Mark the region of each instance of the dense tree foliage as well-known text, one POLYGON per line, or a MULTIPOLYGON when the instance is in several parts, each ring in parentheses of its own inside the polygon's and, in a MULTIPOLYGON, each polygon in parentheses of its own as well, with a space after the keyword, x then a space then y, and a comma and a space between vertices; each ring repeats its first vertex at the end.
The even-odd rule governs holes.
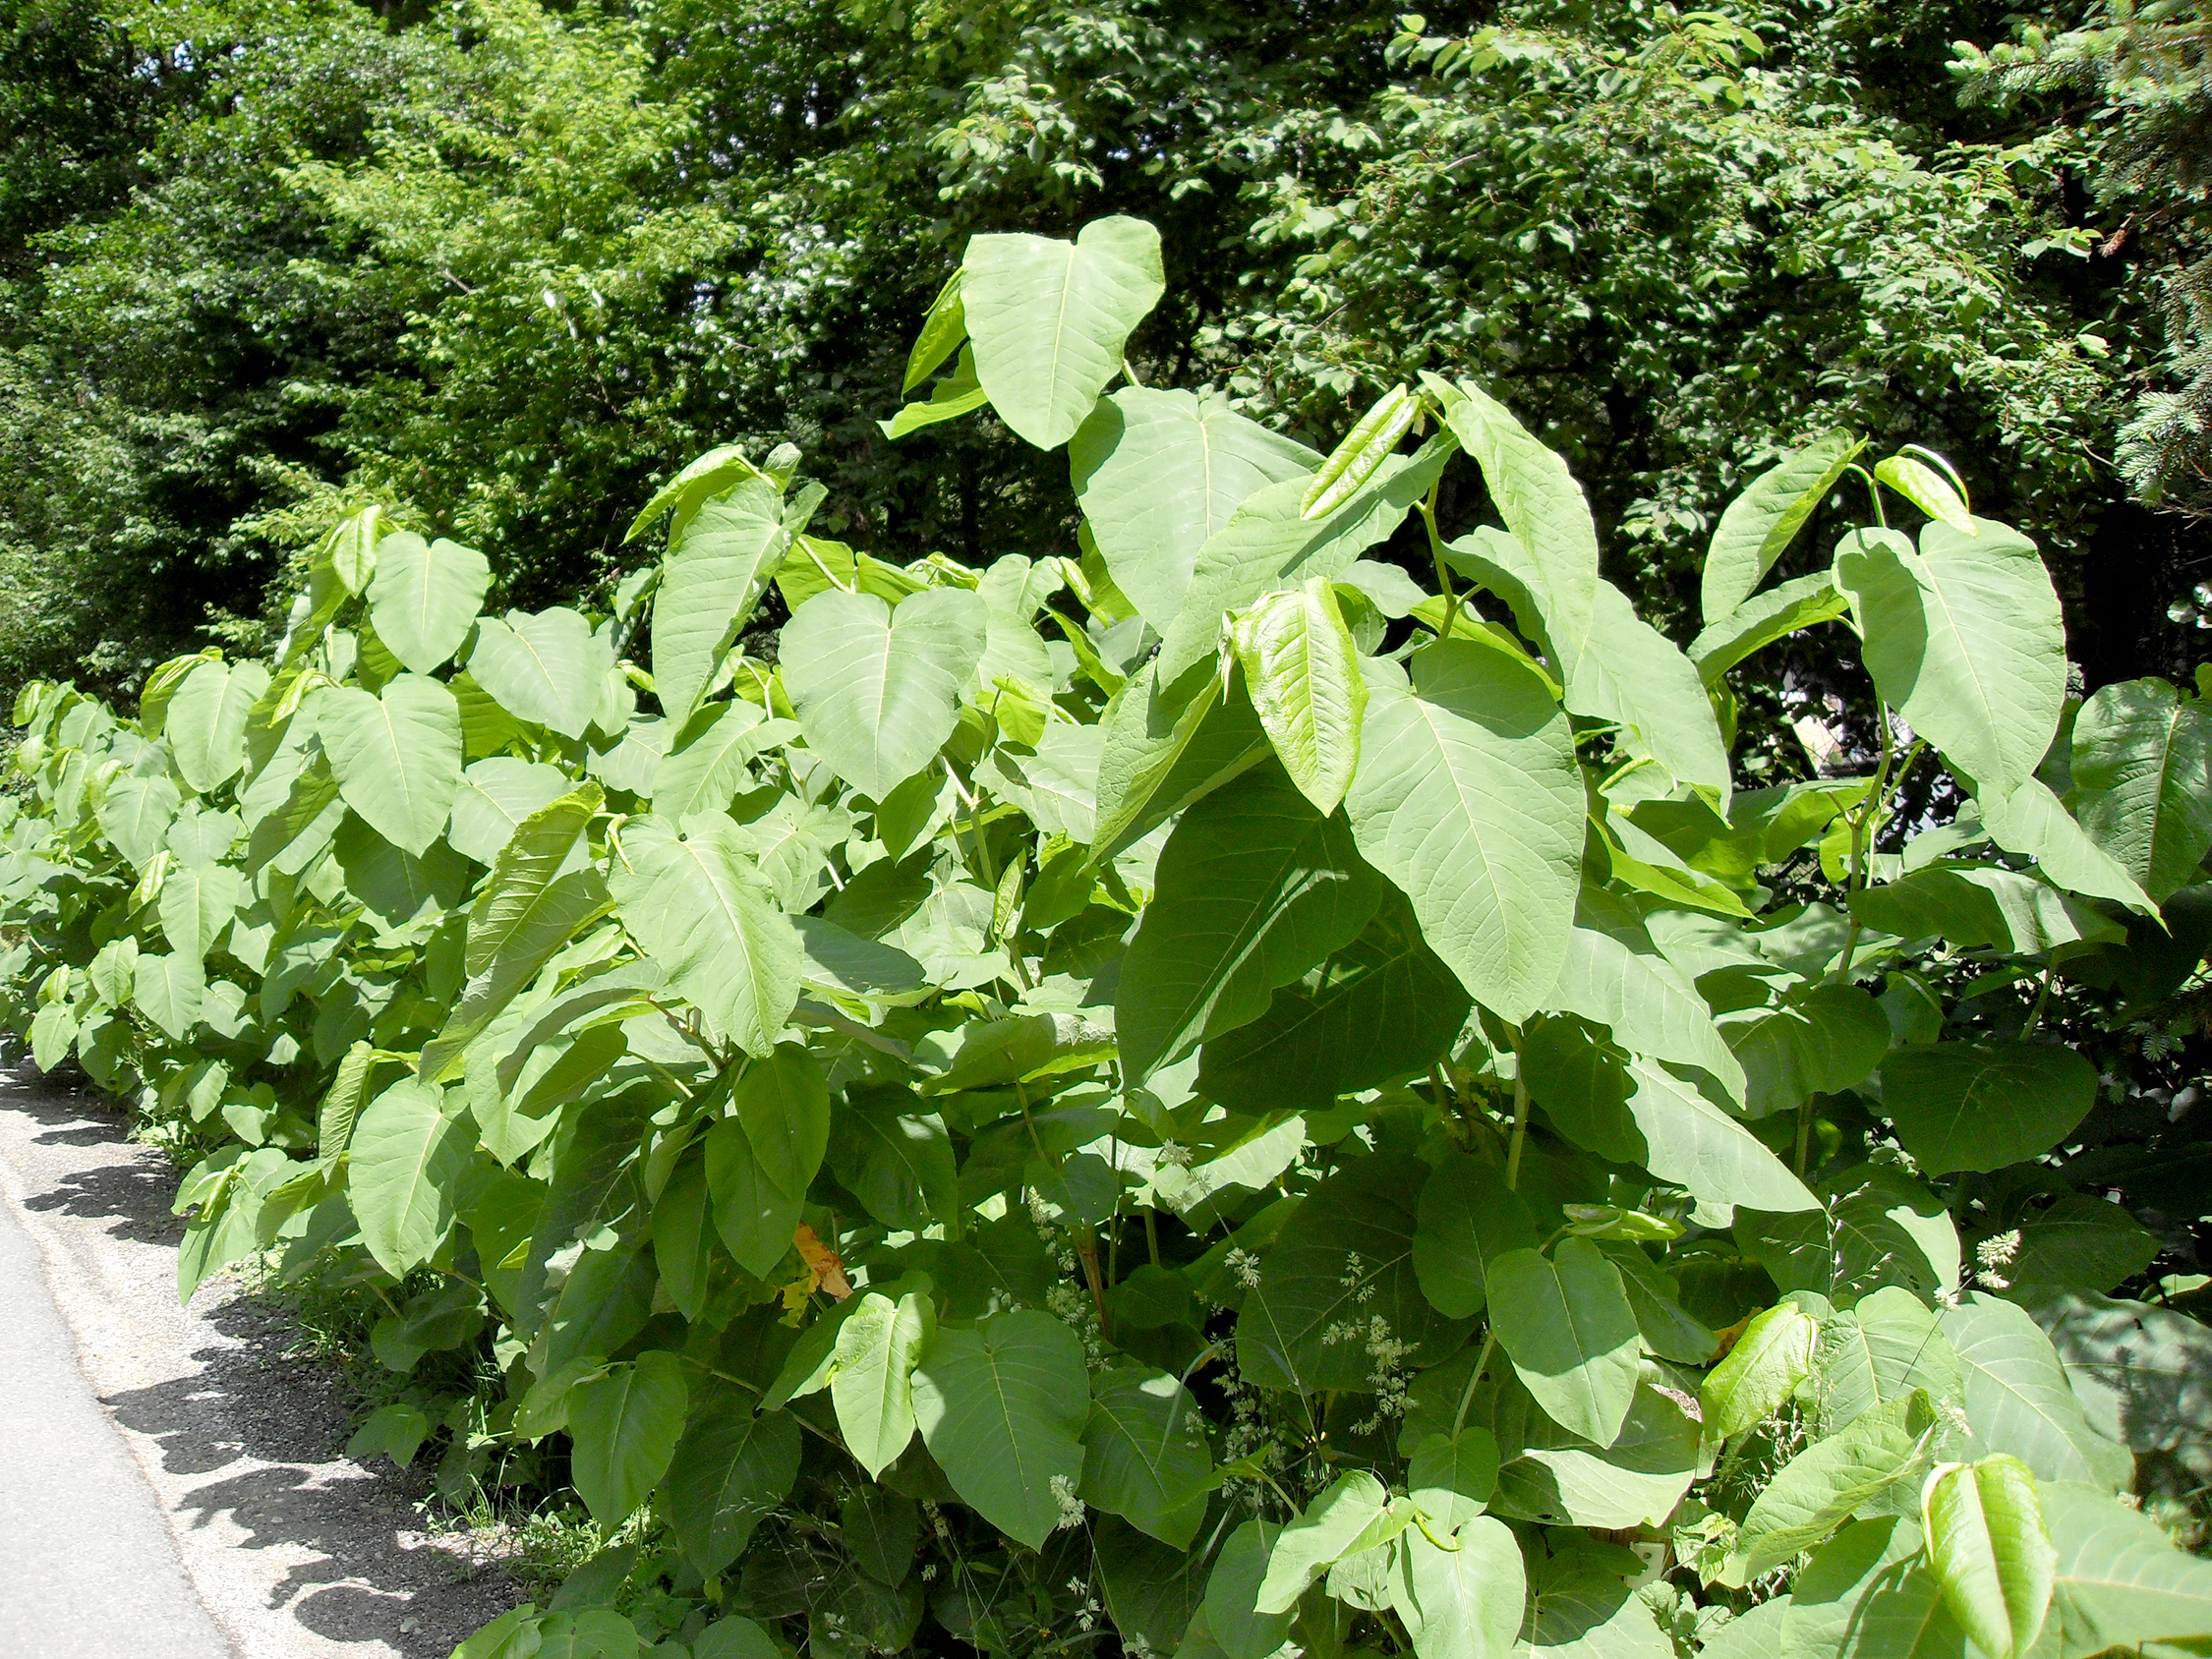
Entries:
POLYGON ((1075 550, 1050 465, 987 421, 889 444, 872 424, 901 379, 894 341, 927 305, 973 230, 1065 230, 1101 211, 1135 211, 1162 228, 1174 296, 1131 345, 1139 374, 1219 388, 1263 425, 1316 442, 1413 370, 1478 374, 1509 395, 1588 477, 1615 575, 1663 620, 1687 616, 1696 556, 1727 495, 1782 449, 1832 423, 1957 455, 1978 496, 2050 549, 2088 682, 2185 667, 2192 571, 2180 546, 2199 438, 2187 258, 2201 188, 2156 161, 2203 131, 2197 9, 2053 16, 2025 34, 2006 7, 1785 0, 1724 16, 1642 5, 1439 6, 1408 29, 1390 5, 1135 0, 1012 6, 968 0, 662 0, 633 7, 204 0, 194 6, 18 0, 0 49, 6 178, 0 208, 0 680, 63 671, 128 690, 174 648, 262 638, 300 581, 304 549, 360 499, 485 547, 502 592, 534 603, 576 594, 622 567, 620 505, 711 443, 797 441, 830 490, 821 523, 905 556, 1075 550))

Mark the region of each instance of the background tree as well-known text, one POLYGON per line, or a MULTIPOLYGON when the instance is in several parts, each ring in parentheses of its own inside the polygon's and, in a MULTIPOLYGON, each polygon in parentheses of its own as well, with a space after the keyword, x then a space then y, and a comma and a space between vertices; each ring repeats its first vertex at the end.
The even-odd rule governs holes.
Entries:
MULTIPOLYGON (((830 490, 821 527, 904 556, 1074 550, 1058 465, 1012 441, 988 412, 892 444, 875 427, 900 401, 903 339, 974 230, 1070 228, 1123 210, 1161 227, 1174 297, 1132 343, 1139 373, 1207 386, 1277 429, 1323 441, 1381 388, 1426 367, 1493 382, 1591 479, 1618 579, 1669 626, 1678 620, 1721 500, 1825 419, 1950 452, 1988 510, 2008 514, 2049 548, 2088 682, 2189 667, 2194 571, 2174 515, 2189 467, 2188 336, 2161 316, 2194 291, 2164 276, 2188 222, 2180 209, 2113 236, 2188 122, 2194 14, 2012 25, 2001 7, 1779 0, 1729 15, 1531 1, 1439 9, 1408 30, 1395 6, 1114 0, 1092 5, 712 0, 550 9, 519 0, 369 8, 344 0, 146 8, 44 0, 10 11, 0 377, 0 681, 61 671, 126 690, 174 648, 259 636, 289 602, 301 548, 370 494, 486 550, 505 592, 544 603, 621 568, 622 506, 710 444, 799 442, 830 490), (1967 100, 1946 69, 1960 38, 2005 50, 1965 60, 1967 100)), ((1775 709, 1786 662, 1747 691, 1775 709)))

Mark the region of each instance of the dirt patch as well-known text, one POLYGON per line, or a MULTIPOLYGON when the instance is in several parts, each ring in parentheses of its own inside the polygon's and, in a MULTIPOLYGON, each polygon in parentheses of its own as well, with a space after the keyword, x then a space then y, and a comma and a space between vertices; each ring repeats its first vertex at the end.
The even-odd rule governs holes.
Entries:
POLYGON ((37 1247, 53 1297, 74 1339, 82 1367, 157 1497, 195 1590, 242 1659, 302 1659, 331 1655, 443 1659, 459 1639, 520 1599, 509 1577, 465 1537, 428 1535, 418 1507, 428 1481, 380 1461, 372 1469, 341 1457, 347 1421, 335 1375, 323 1364, 286 1355, 292 1338, 281 1313, 220 1282, 204 1287, 188 1309, 177 1305, 174 1253, 183 1228, 169 1213, 175 1176, 157 1151, 128 1142, 123 1113, 93 1094, 61 1087, 21 1062, 0 1068, 0 1192, 37 1247))

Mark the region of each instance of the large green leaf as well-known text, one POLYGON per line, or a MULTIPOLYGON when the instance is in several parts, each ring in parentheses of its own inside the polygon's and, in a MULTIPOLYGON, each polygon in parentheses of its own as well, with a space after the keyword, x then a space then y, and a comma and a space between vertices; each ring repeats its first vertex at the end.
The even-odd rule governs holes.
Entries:
POLYGON ((925 1296, 910 1292, 894 1299, 871 1290, 839 1327, 832 1362, 830 1392, 846 1449, 874 1479, 907 1448, 915 1429, 910 1373, 937 1331, 934 1304, 925 1296))
POLYGON ((743 829, 726 817, 691 820, 688 836, 657 817, 633 821, 622 829, 621 854, 609 879, 624 925, 665 971, 671 987, 697 1004, 723 1035, 754 1056, 768 1056, 796 1001, 805 955, 795 929, 753 865, 743 829))
POLYGON ((1709 546, 1702 573, 1701 611, 1710 630, 1744 605, 1864 445, 1865 441, 1837 429, 1785 455, 1779 463, 1754 480, 1724 510, 1709 546))
POLYGON ((1165 292, 1158 232, 1143 220, 1115 216, 1089 221, 1074 243, 1028 234, 977 235, 969 241, 960 269, 961 303, 981 383, 998 415, 1017 434, 1041 448, 1052 449, 1072 438, 1108 383, 1122 371, 1125 341, 1165 292))
POLYGON ((381 1268, 398 1280, 429 1260, 442 1242, 454 1219, 455 1186, 473 1149, 474 1130, 458 1095, 409 1076, 380 1092, 359 1115, 347 1152, 347 1192, 366 1246, 381 1268))
POLYGON ((1629 1586, 1619 1558, 1571 1537, 1532 1576, 1529 1618, 1524 1627, 1530 1659, 1591 1659, 1600 1654, 1611 1659, 1670 1659, 1677 1649, 1661 1630, 1651 1602, 1629 1586))
POLYGON ((1276 766, 1262 766, 1216 790, 1186 811, 1159 859, 1154 897, 1125 958, 1115 997, 1123 1071, 1130 1086, 1140 1085, 1158 1065, 1173 1062, 1203 1037, 1243 1026, 1266 1012, 1270 995, 1360 936, 1380 897, 1380 886, 1360 859, 1341 818, 1320 816, 1276 766))
POLYGON ((2071 1049, 2046 1044, 1950 1042, 1911 1047, 1892 1053, 1882 1064, 1882 1111, 1894 1122, 1899 1139, 1928 1174, 1992 1171, 2046 1153, 2080 1122, 2095 1101, 2097 1068, 2071 1049))
POLYGON ((2194 1652, 2212 1632, 2212 1562, 2177 1550, 2164 1528, 2147 1514, 2114 1501, 2108 1491, 2078 1484, 2040 1484, 2037 1491, 2056 1560, 2050 1618, 2059 1628, 2063 1659, 2073 1659, 2157 1641, 2185 1641, 2194 1652))
POLYGON ((1845 1426, 1879 1404, 1923 1389, 1940 1404, 1954 1405, 1963 1400, 1963 1382, 1958 1359, 1929 1307, 1908 1290, 1892 1285, 1823 1321, 1815 1381, 1821 1420, 1832 1427, 1845 1426))
POLYGON ((1590 628, 1581 649, 1564 658, 1566 707, 1577 715, 1617 724, 1624 751, 1639 758, 1649 756, 1679 782, 1711 789, 1725 812, 1731 789, 1730 766, 1714 708, 1695 666, 1674 644, 1637 616, 1628 598, 1608 582, 1599 580, 1590 628))
POLYGON ((1449 1540, 1455 1548, 1440 1548, 1418 1528, 1401 1535, 1404 1542, 1390 1577, 1390 1600, 1412 1638, 1419 1659, 1509 1659, 1515 1652, 1524 1615, 1526 1572, 1519 1543, 1508 1526, 1490 1516, 1479 1516, 1466 1522, 1449 1540))
POLYGON ((1597 603, 1599 553, 1595 526, 1584 494, 1562 460, 1523 428, 1510 411, 1467 379, 1450 386, 1428 373, 1423 383, 1438 398, 1452 432, 1481 468, 1487 490, 1521 555, 1520 581, 1535 623, 1563 662, 1579 658, 1593 627, 1597 603))
POLYGON ((1933 1481, 1923 1498, 1929 1559, 1950 1611, 1984 1652, 2002 1659, 2021 1659, 2040 1635, 2053 1594, 2056 1557, 2029 1470, 2017 1459, 1999 1453, 1970 1464, 1948 1469, 1933 1481))
POLYGON ((1266 486, 1305 476, 1321 462, 1317 453, 1235 413, 1226 402, 1180 391, 1130 386, 1097 403, 1070 443, 1069 460, 1077 499, 1114 583, 1162 635, 1181 607, 1200 548, 1244 500, 1266 486))
POLYGON ((860 792, 879 801, 895 786, 923 769, 953 733, 960 691, 981 660, 989 616, 982 600, 961 588, 942 588, 910 596, 895 609, 875 596, 835 590, 818 595, 798 607, 781 635, 779 650, 785 685, 808 744, 860 792))
POLYGON ((133 963, 134 1006, 161 1031, 179 1042, 200 1019, 207 987, 202 958, 187 952, 175 951, 167 953, 142 952, 133 963))
POLYGON ((654 494, 632 519, 622 539, 625 545, 637 540, 664 516, 671 516, 678 527, 710 496, 724 492, 742 481, 768 476, 746 458, 741 445, 726 444, 714 447, 684 465, 657 487, 654 494))
POLYGON ((1977 791, 2006 795, 2034 773, 2056 734, 2065 699, 2066 671, 2065 630, 2057 596, 2034 544, 2005 525, 1977 518, 1971 537, 1939 522, 1924 527, 1917 553, 1897 532, 1856 531, 1837 548, 1836 583, 1851 599, 1865 646, 1864 660, 1883 699, 1974 783, 1977 791))
POLYGON ((1095 1508, 1123 1517, 1141 1530, 1181 1550, 1189 1547, 1204 1518, 1211 1485, 1212 1459, 1205 1440, 1203 1411, 1176 1378, 1140 1365, 1121 1364, 1093 1375, 1090 1413, 1083 1432, 1084 1457, 1081 1497, 1095 1508))
POLYGON ((366 917, 381 931, 395 931, 426 915, 434 917, 457 906, 467 894, 471 873, 466 863, 443 842, 435 842, 420 859, 393 845, 355 815, 348 812, 332 839, 332 851, 343 874, 348 894, 361 902, 366 917))
POLYGON ((1199 1084, 1208 1097, 1233 1108, 1252 1113, 1322 1110, 1346 1094, 1382 1085, 1425 1069, 1451 1048, 1471 1005, 1455 975, 1423 941, 1408 900, 1390 889, 1366 930, 1312 972, 1278 990, 1259 1018, 1207 1040, 1201 1052, 1199 1084))
POLYGON ((1773 1152, 1693 1084, 1658 1062, 1638 1057, 1626 1067, 1633 1085, 1624 1105, 1643 1146, 1631 1149, 1632 1159, 1662 1181, 1686 1188, 1699 1203, 1701 1220, 1712 1211, 1712 1225, 1725 1225, 1721 1218, 1731 1206, 1745 1205, 1773 1213, 1818 1209, 1818 1200, 1773 1152))
POLYGON ((1454 971, 1474 999, 1512 1023, 1524 1020, 1552 987, 1567 953, 1580 876, 1586 802, 1567 719, 1537 671, 1485 647, 1455 641, 1434 644, 1415 655, 1413 690, 1391 669, 1373 675, 1362 742, 1362 765, 1346 802, 1359 851, 1411 898, 1427 944, 1454 971))
POLYGON ((1611 1029, 1614 1041, 1632 1053, 1700 1068, 1711 1074, 1733 1101, 1742 1099, 1746 1087, 1742 1067, 1715 1026, 1710 1009, 1689 979, 1657 951, 1630 917, 1617 917, 1601 893, 1585 906, 1587 920, 1618 926, 1618 933, 1581 924, 1571 929, 1556 982, 1543 1000, 1544 1006, 1572 1013, 1611 1029))
POLYGON ((671 1460, 664 1494, 668 1522, 693 1566, 708 1577, 718 1573, 743 1554, 757 1526, 789 1494, 800 1462, 801 1431, 796 1419, 784 1410, 755 1415, 741 1398, 727 1393, 711 1397, 696 1409, 671 1460))
POLYGON ((1096 788, 1105 733, 1099 725, 1054 721, 1047 724, 1033 745, 1017 746, 1002 740, 975 770, 976 777, 1027 814, 1040 830, 1087 845, 1096 834, 1096 788))
POLYGON ((572 1443, 571 1479, 593 1517, 603 1529, 611 1532, 641 1505, 669 1468, 684 1424, 688 1401, 682 1362, 675 1353, 656 1350, 643 1353, 635 1361, 612 1364, 598 1377, 577 1383, 568 1395, 567 1411, 572 1443))
POLYGON ((234 867, 217 864, 198 864, 173 867, 164 880, 157 903, 163 930, 174 951, 203 961, 230 927, 246 891, 245 877, 234 867))
POLYGON ((770 1177, 743 1124, 733 1117, 715 1122, 705 1137, 705 1168, 717 1230, 737 1265, 756 1278, 768 1278, 790 1251, 803 1211, 803 1193, 791 1193, 770 1177))
POLYGON ((830 1155, 840 1179, 877 1219, 893 1229, 918 1230, 938 1225, 957 1235, 960 1214, 955 1153, 941 1117, 935 1114, 889 1112, 848 1103, 836 1118, 830 1155))
POLYGON ((2114 1492, 2130 1482, 2134 1461, 2125 1447, 2106 1439, 2093 1429, 2050 1341, 2021 1307, 1978 1292, 1938 1317, 1942 1329, 1956 1351, 1963 1375, 1970 1456, 1999 1451, 2021 1459, 2041 1481, 2082 1481, 2114 1492))
POLYGON ((1640 1331, 1617 1268, 1590 1240, 1569 1236, 1547 1258, 1532 1248, 1511 1251, 1486 1265, 1486 1287, 1492 1328, 1521 1381, 1544 1411, 1561 1426, 1601 1448, 1614 1443, 1635 1396, 1640 1350, 1640 1331))
MULTIPOLYGON (((2103 1435, 2142 1454, 2172 1453, 2193 1463, 2212 1432, 2212 1326, 2179 1309, 2063 1287, 2101 1282, 2120 1258, 2120 1249, 2096 1237, 2088 1212, 2121 1210, 2103 1200, 2074 1194, 2076 1205, 2054 1205, 2045 1218, 2058 1218, 2057 1237, 2040 1248, 2032 1220, 2020 1228, 2025 1241, 2013 1265, 2004 1271, 2016 1285, 2009 1296, 2028 1306, 2060 1354, 2088 1422, 2103 1435)), ((2144 1248, 2158 1241, 2139 1230, 2125 1245, 2127 1260, 2147 1264, 2144 1248)))
POLYGON ((162 728, 180 774, 192 789, 206 795, 234 777, 245 764, 247 720, 255 705, 268 689, 271 676, 260 662, 244 661, 231 665, 209 660, 191 670, 169 699, 162 728))
POLYGON ((2034 858, 2043 876, 2056 886, 2084 896, 2110 899, 2146 916, 2156 914, 2156 906, 2131 875, 2081 827, 2042 779, 2031 777, 2005 797, 1986 792, 1981 802, 1983 821, 1992 840, 2003 850, 2034 858))
POLYGON ((1500 1453, 1494 1435, 1487 1429, 1470 1425, 1453 1434, 1437 1433, 1426 1437, 1408 1459, 1407 1481, 1411 1500, 1428 1518, 1453 1528, 1482 1512, 1495 1491, 1500 1453))
POLYGON ((669 739, 669 745, 653 772, 651 786, 655 811, 677 822, 696 812, 725 812, 734 794, 752 778, 747 766, 766 740, 778 731, 789 735, 791 722, 768 720, 759 706, 743 701, 714 702, 698 710, 669 739))
POLYGON ((569 780, 557 767, 504 756, 483 759, 466 768, 452 809, 446 839, 455 850, 480 863, 491 866, 509 843, 521 824, 539 810, 570 790, 569 780))
POLYGON ((1366 682, 1354 643, 1328 579, 1315 576, 1301 587, 1271 594, 1237 620, 1234 637, 1249 695, 1279 759, 1297 786, 1321 814, 1332 813, 1341 801, 1357 768, 1360 730, 1367 703, 1366 682))
POLYGON ((1771 1479, 1746 1516, 1720 1581, 1738 1588, 1815 1547, 1862 1506, 1921 1471, 1940 1419, 1926 1394, 1916 1391, 1867 1411, 1848 1426, 1797 1454, 1771 1479))
POLYGON ((461 715, 452 693, 437 681, 409 672, 390 681, 378 696, 351 686, 316 692, 312 707, 316 729, 344 803, 388 840, 418 857, 442 833, 462 779, 461 715))
POLYGON ((1000 1530, 1036 1550, 1074 1513, 1083 1464, 1082 1433, 1091 1401, 1081 1342, 1067 1326, 1044 1312, 1022 1310, 998 1314, 972 1327, 944 1326, 913 1376, 913 1407, 925 1444, 957 1493, 1000 1530))
POLYGON ((1944 1201, 1892 1164, 1861 1164, 1823 1177, 1817 1189, 1828 1202, 1828 1213, 1770 1214, 1746 1209, 1738 1214, 1735 1235, 1740 1248, 1765 1268, 1781 1289, 1813 1289, 1841 1308, 1885 1286, 1902 1286, 1931 1300, 1956 1285, 1962 1261, 1958 1236, 1944 1201))
POLYGON ((1265 1574, 1255 1594, 1255 1611, 1263 1615, 1290 1612, 1310 1585, 1341 1558, 1387 1542, 1406 1528, 1411 1516, 1401 1501, 1394 1516, 1389 1492, 1373 1474, 1363 1469, 1341 1476, 1321 1492, 1274 1538, 1265 1574))
POLYGON ((96 815, 102 835, 135 867, 143 872, 154 855, 162 849, 171 824, 175 821, 182 796, 177 784, 165 775, 125 774, 112 778, 102 789, 96 815))
POLYGON ((1795 1108, 1816 1093, 1834 1093, 1858 1085, 1880 1064, 1892 1042, 1891 1026, 1881 1004, 1854 986, 1819 986, 1775 1007, 1746 1009, 1722 1020, 1721 1028, 1746 1076, 1745 1113, 1753 1118, 1795 1108))
POLYGON ((468 659, 468 674, 509 714, 573 739, 581 739, 607 707, 614 664, 609 644, 581 613, 563 606, 533 613, 510 611, 505 619, 487 618, 478 624, 477 638, 468 659))
POLYGON ((1897 880, 1851 893, 1850 914, 1865 927, 1910 939, 1940 936, 1955 949, 1987 944, 2008 955, 2036 955, 2078 941, 2118 942, 2125 930, 2092 907, 2073 899, 2032 875, 2000 867, 1960 865, 1949 861, 1909 872, 1897 880))
POLYGON ((33 1061, 41 1072, 52 1072, 70 1057, 79 1034, 80 1024, 71 1006, 66 1001, 42 1005, 31 1019, 29 1037, 33 1061))
POLYGON ((831 1113, 828 1083, 820 1059, 797 1044, 779 1044, 770 1056, 746 1066, 731 1087, 732 1105, 766 1175, 788 1194, 803 1196, 820 1166, 828 1145, 831 1113))
POLYGON ((2144 679, 2104 686, 2083 704, 2073 723, 2071 746, 2074 812, 2085 831, 2155 900, 2161 902, 2191 878, 2212 842, 2212 719, 2197 701, 2185 701, 2164 680, 2144 679))
POLYGON ((1293 1388, 1309 1394, 1326 1390, 1371 1390, 1378 1359, 1367 1349, 1377 1319, 1415 1364, 1429 1363, 1467 1329, 1465 1322, 1444 1320, 1423 1298, 1412 1259, 1417 1206, 1426 1168, 1406 1155, 1385 1153, 1359 1158, 1333 1173, 1307 1196, 1261 1261, 1259 1285, 1245 1299, 1236 1330, 1238 1363, 1247 1379, 1266 1387, 1293 1388), (1354 1341, 1331 1333, 1346 1323, 1356 1328, 1354 1341))
POLYGON ((1501 1172, 1467 1155, 1452 1155, 1437 1165, 1423 1186, 1412 1257, 1422 1289, 1431 1303, 1449 1318, 1469 1318, 1481 1312, 1486 1302, 1486 1264, 1512 1251, 1537 1247, 1542 1236, 1528 1203, 1505 1184, 1501 1172))
POLYGON ((792 532, 785 521, 785 496, 773 480, 756 474, 698 503, 672 535, 652 615, 652 658, 655 682, 664 712, 680 725, 700 700, 788 548, 792 532))
POLYGON ((384 537, 378 545, 375 571, 367 595, 375 632, 392 654, 414 673, 428 675, 443 665, 464 643, 478 615, 490 584, 490 566, 480 552, 442 539, 427 543, 413 533, 403 532, 384 537))
POLYGON ((1129 1647, 1135 1648, 1133 1637, 1148 1641, 1156 1652, 1173 1653, 1181 1644, 1203 1599, 1213 1557, 1203 1551, 1175 1548, 1146 1536, 1111 1515, 1100 1517, 1093 1529, 1093 1548, 1108 1615, 1129 1647))
MULTIPOLYGON (((1259 1614, 1254 1606, 1280 1526, 1256 1517, 1239 1524, 1222 1546, 1207 1581, 1202 1611, 1181 1652, 1191 1653, 1201 1625, 1217 1650, 1228 1659, 1266 1659, 1280 1648, 1291 1626, 1290 1614, 1259 1614)), ((1213 1650, 1200 1646, 1197 1653, 1206 1654, 1213 1650)))
POLYGON ((1642 1382, 1613 1445, 1601 1449, 1550 1422, 1514 1379, 1498 1392, 1501 1406, 1493 1431, 1511 1457, 1501 1465, 1492 1510, 1505 1517, 1611 1529, 1662 1524, 1680 1502, 1697 1473, 1700 1460, 1699 1424, 1679 1395, 1642 1382))
POLYGON ((1849 1523, 1816 1553, 1793 1580, 1780 1650, 1787 1659, 1965 1659, 1970 1651, 1965 1634, 1945 1606, 1939 1584, 1922 1558, 1922 1531, 1916 1520, 1886 1516, 1849 1523))

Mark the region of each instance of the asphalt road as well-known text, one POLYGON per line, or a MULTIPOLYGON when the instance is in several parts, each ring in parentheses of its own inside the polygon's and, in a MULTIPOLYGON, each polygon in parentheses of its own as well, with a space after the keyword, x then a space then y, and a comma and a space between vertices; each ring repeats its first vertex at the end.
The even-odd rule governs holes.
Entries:
POLYGON ((155 1496, 81 1369, 73 1341, 52 1297, 39 1254, 7 1206, 0 1205, 0 1651, 24 1659, 230 1659, 234 1653, 194 1592, 155 1496))

